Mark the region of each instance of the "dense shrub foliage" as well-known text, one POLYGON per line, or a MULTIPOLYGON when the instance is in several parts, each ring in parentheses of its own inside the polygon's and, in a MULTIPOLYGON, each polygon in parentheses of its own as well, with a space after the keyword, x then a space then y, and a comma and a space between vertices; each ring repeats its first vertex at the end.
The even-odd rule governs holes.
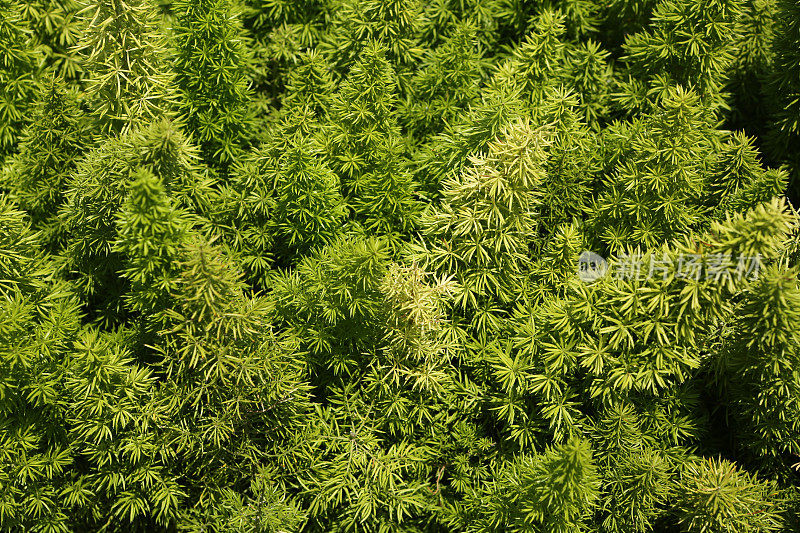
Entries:
POLYGON ((0 532, 331 532, 750 533, 800 530, 800 221, 792 202, 800 192, 800 0, 0 0, 0 532))

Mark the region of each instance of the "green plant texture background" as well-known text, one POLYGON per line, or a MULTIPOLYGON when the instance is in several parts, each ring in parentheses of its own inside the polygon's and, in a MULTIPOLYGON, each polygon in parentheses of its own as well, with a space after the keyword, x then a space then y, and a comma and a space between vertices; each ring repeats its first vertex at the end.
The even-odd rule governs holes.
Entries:
POLYGON ((0 0, 0 532, 389 533, 747 533, 800 531, 800 220, 795 206, 800 195, 800 0, 0 0), (607 261, 607 274, 587 281, 578 268, 588 251, 607 261))

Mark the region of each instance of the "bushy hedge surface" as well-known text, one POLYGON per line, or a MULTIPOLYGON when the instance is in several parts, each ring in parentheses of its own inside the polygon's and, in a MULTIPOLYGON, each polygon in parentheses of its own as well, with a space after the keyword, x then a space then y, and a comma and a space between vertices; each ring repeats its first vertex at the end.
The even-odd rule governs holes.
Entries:
POLYGON ((0 531, 18 532, 327 532, 750 533, 800 530, 800 220, 792 203, 800 191, 800 0, 0 0, 0 531))

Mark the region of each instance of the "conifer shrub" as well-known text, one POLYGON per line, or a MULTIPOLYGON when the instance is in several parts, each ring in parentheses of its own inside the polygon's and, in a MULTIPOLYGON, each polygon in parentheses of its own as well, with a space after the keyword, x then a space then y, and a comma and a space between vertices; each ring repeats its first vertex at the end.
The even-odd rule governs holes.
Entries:
POLYGON ((797 208, 800 105, 798 0, 107 0, 0 0, 0 532, 501 533, 765 533, 800 529, 800 215, 797 208))

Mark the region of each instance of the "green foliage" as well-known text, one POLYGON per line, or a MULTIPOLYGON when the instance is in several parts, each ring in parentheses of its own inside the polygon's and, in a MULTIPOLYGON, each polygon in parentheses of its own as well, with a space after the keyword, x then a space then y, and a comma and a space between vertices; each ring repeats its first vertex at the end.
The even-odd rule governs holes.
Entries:
POLYGON ((303 56, 297 66, 288 75, 286 91, 282 104, 288 109, 287 115, 292 112, 300 112, 310 109, 317 117, 322 118, 328 111, 333 90, 333 81, 329 66, 324 57, 314 50, 303 56))
POLYGON ((276 316, 280 322, 286 321, 289 331, 305 345, 304 349, 313 364, 328 366, 337 374, 346 372, 359 364, 360 354, 371 351, 380 339, 376 324, 377 316, 381 306, 380 285, 387 267, 388 255, 385 242, 377 239, 360 239, 343 237, 302 260, 295 270, 275 280, 276 316))
POLYGON ((399 239, 413 229, 419 209, 413 196, 415 185, 409 172, 400 165, 403 148, 395 116, 397 101, 394 71, 384 55, 384 48, 376 42, 370 42, 362 51, 360 57, 332 100, 326 143, 333 167, 341 177, 345 197, 352 206, 357 217, 367 231, 388 236, 391 245, 397 248, 399 239))
POLYGON ((566 31, 566 15, 558 11, 545 10, 533 20, 531 31, 524 40, 514 49, 510 60, 500 66, 497 73, 500 82, 516 85, 523 96, 536 103, 542 100, 550 89, 564 87, 575 90, 578 97, 581 113, 588 122, 593 123, 603 114, 608 103, 608 88, 611 73, 607 61, 609 54, 601 49, 598 44, 590 40, 576 45, 564 39, 566 31))
POLYGON ((215 166, 233 161, 240 152, 242 143, 247 139, 250 118, 247 70, 249 58, 242 30, 229 0, 177 1, 172 7, 177 19, 175 30, 175 82, 180 91, 181 97, 178 107, 184 116, 187 128, 197 136, 197 142, 207 162, 215 166))
POLYGON ((22 206, 29 214, 35 226, 51 233, 56 231, 55 215, 64 200, 66 186, 71 172, 75 170, 76 164, 88 144, 87 129, 73 92, 69 91, 60 79, 54 78, 44 86, 42 96, 31 123, 24 132, 18 148, 19 152, 12 158, 6 181, 22 206))
POLYGON ((422 6, 423 11, 419 22, 422 42, 426 43, 428 47, 435 48, 439 47, 443 41, 449 39, 461 30, 457 29, 466 21, 475 28, 478 45, 485 49, 494 48, 500 36, 499 27, 501 23, 498 13, 502 8, 502 3, 497 0, 440 0, 433 2, 427 2, 422 6))
POLYGON ((461 287, 455 301, 462 308, 473 310, 480 307, 490 298, 503 302, 511 302, 520 276, 524 275, 529 246, 536 237, 536 211, 540 198, 540 186, 545 174, 546 149, 550 142, 547 130, 534 128, 528 123, 519 121, 507 128, 497 142, 490 144, 486 154, 474 158, 472 165, 460 177, 444 183, 442 208, 428 212, 423 222, 426 239, 419 246, 420 258, 435 271, 453 275, 461 287))
POLYGON ((620 47, 625 40, 627 34, 633 33, 647 26, 653 12, 654 7, 658 4, 658 0, 610 0, 601 4, 602 33, 609 46, 620 47))
POLYGON ((794 531, 800 527, 800 332, 800 221, 796 207, 798 88, 797 0, 164 0, 0 0, 0 532, 470 532, 601 533, 794 531))
POLYGON ((119 335, 106 335, 87 330, 76 340, 74 348, 66 362, 65 399, 70 407, 66 417, 69 425, 69 440, 76 443, 76 459, 86 461, 93 466, 89 474, 74 480, 72 499, 87 499, 92 513, 102 516, 110 528, 119 529, 151 520, 162 526, 176 517, 178 500, 184 495, 179 484, 164 470, 174 452, 156 433, 142 431, 155 421, 147 405, 154 380, 151 370, 136 366, 119 335))
POLYGON ((651 435, 644 430, 642 421, 632 404, 621 403, 608 407, 593 428, 599 446, 596 452, 606 494, 602 507, 604 519, 601 526, 602 531, 616 532, 631 531, 650 531, 654 529, 654 523, 665 514, 666 504, 674 492, 673 479, 677 461, 671 460, 670 453, 681 452, 677 449, 662 449, 651 435))
POLYGON ((274 182, 267 185, 275 191, 275 202, 270 229, 283 253, 302 254, 313 248, 331 241, 339 232, 345 216, 345 205, 339 190, 337 177, 320 157, 322 150, 307 139, 299 139, 297 145, 289 147, 278 161, 279 170, 274 176, 274 182))
POLYGON ((451 36, 439 47, 429 50, 422 62, 421 67, 411 80, 409 93, 404 108, 404 120, 407 128, 420 137, 440 132, 447 123, 465 111, 469 105, 477 99, 478 93, 477 83, 483 75, 484 64, 475 44, 475 29, 469 25, 460 25, 453 31, 451 36))
MULTIPOLYGON (((297 530, 304 519, 304 515, 295 502, 287 501, 284 493, 271 482, 266 474, 259 472, 253 479, 249 491, 243 494, 230 489, 223 489, 220 497, 208 516, 207 523, 218 531, 226 533, 280 533, 297 530)), ((195 522, 189 530, 202 531, 206 524, 195 522)))
POLYGON ((21 13, 23 18, 31 29, 36 40, 41 46, 44 54, 46 66, 52 69, 59 75, 67 79, 73 79, 79 76, 83 69, 79 58, 73 48, 80 38, 81 32, 80 22, 76 16, 81 7, 81 3, 76 0, 34 0, 23 3, 21 13))
POLYGON ((148 0, 111 0, 85 3, 78 14, 83 27, 80 39, 76 45, 77 52, 85 57, 84 64, 88 80, 85 96, 91 106, 92 115, 103 133, 126 132, 135 126, 161 117, 172 109, 174 98, 171 85, 174 77, 167 67, 169 63, 167 39, 159 30, 160 21, 156 11, 148 0))
POLYGON ((242 281, 224 254, 201 239, 194 239, 185 246, 170 296, 173 304, 157 313, 156 321, 163 326, 155 349, 160 361, 159 366, 165 377, 157 393, 158 401, 171 421, 167 425, 169 436, 180 457, 180 466, 187 475, 203 472, 202 482, 194 486, 194 495, 198 500, 198 507, 208 513, 217 498, 224 496, 223 488, 238 487, 252 475, 263 456, 281 455, 281 442, 303 419, 307 411, 308 386, 300 380, 300 363, 291 357, 292 343, 282 343, 272 333, 267 322, 270 303, 262 298, 251 298, 244 294, 242 281))
POLYGON ((39 57, 30 31, 25 25, 21 15, 22 5, 12 0, 3 0, 0 4, 0 74, 0 156, 4 156, 12 150, 22 129, 27 121, 26 115, 31 101, 35 96, 39 57))
POLYGON ((221 208, 214 218, 226 228, 225 239, 238 256, 250 278, 264 285, 269 283, 268 274, 274 259, 284 266, 313 249, 329 242, 341 232, 347 213, 347 207, 341 195, 338 177, 321 156, 324 152, 314 138, 292 130, 291 118, 286 120, 273 129, 271 142, 252 152, 247 159, 240 162, 233 169, 230 186, 222 191, 219 204, 221 208))
POLYGON ((592 219, 600 238, 614 253, 626 245, 641 245, 647 248, 655 247, 698 226, 703 219, 704 211, 699 204, 705 189, 705 162, 718 143, 708 112, 700 103, 695 93, 678 88, 670 91, 655 111, 622 133, 624 140, 620 139, 620 154, 614 154, 615 168, 605 176, 603 190, 592 206, 592 219))
POLYGON ((446 179, 457 177, 469 164, 470 157, 484 150, 511 122, 523 116, 525 107, 518 94, 498 80, 489 80, 490 87, 481 97, 480 101, 471 106, 467 113, 451 124, 446 125, 444 131, 422 147, 416 157, 416 179, 423 186, 427 195, 436 198, 441 195, 441 185, 446 179))
POLYGON ((547 450, 542 454, 531 457, 522 457, 510 465, 491 489, 487 509, 477 509, 480 514, 489 515, 477 520, 471 531, 544 531, 561 532, 586 530, 584 522, 588 517, 599 492, 599 483, 590 448, 586 442, 575 439, 547 450))
POLYGON ((398 158, 399 133, 394 114, 397 102, 395 72, 385 57, 384 48, 376 42, 370 42, 358 62, 353 66, 345 82, 340 86, 331 103, 330 132, 326 137, 335 170, 346 179, 343 184, 348 194, 357 195, 363 192, 366 187, 366 176, 389 160, 398 158))
POLYGON ((259 40, 269 44, 278 54, 283 59, 294 59, 292 52, 310 47, 317 44, 324 29, 323 25, 329 15, 330 3, 323 0, 304 0, 300 1, 282 0, 247 0, 245 12, 249 27, 259 40))
POLYGON ((546 169, 547 175, 544 181, 541 199, 540 217, 544 227, 549 228, 581 217, 588 208, 591 179, 600 172, 600 161, 597 155, 598 143, 596 135, 591 132, 586 123, 581 117, 581 107, 575 93, 562 90, 548 90, 544 101, 539 110, 539 120, 552 126, 552 143, 549 148, 546 169))
POLYGON ((764 170, 758 159, 759 155, 752 139, 740 133, 735 133, 724 140, 716 155, 717 160, 710 169, 712 173, 708 182, 708 193, 706 202, 709 206, 713 206, 718 218, 727 211, 743 212, 759 203, 768 201, 787 188, 788 177, 785 171, 772 169, 764 170))
POLYGON ((0 293, 4 299, 10 300, 19 289, 30 289, 30 284, 36 279, 47 273, 47 270, 40 270, 42 266, 36 267, 42 260, 39 249, 39 239, 37 234, 33 232, 24 214, 12 200, 3 194, 0 198, 0 219, 3 229, 0 246, 0 293))
POLYGON ((340 69, 357 61, 371 45, 372 40, 379 42, 386 48, 388 58, 396 69, 403 72, 418 58, 422 50, 418 47, 417 36, 422 3, 417 0, 344 0, 335 4, 337 8, 332 17, 329 30, 323 40, 322 49, 329 55, 334 66, 340 69))
POLYGON ((114 321, 123 314, 122 296, 127 286, 118 274, 123 269, 120 254, 113 249, 117 237, 117 216, 124 204, 129 182, 136 171, 142 168, 160 178, 167 190, 174 191, 179 200, 179 204, 196 210, 203 196, 203 183, 195 171, 196 149, 190 145, 183 133, 168 121, 159 121, 110 140, 88 153, 78 165, 67 187, 66 201, 59 213, 61 232, 66 235, 63 251, 63 268, 74 279, 81 293, 96 300, 101 307, 107 306, 103 320, 114 321))
POLYGON ((671 85, 678 84, 694 89, 704 102, 714 108, 724 107, 727 96, 724 92, 728 71, 734 59, 733 41, 737 30, 737 23, 743 12, 743 3, 739 0, 700 0, 685 2, 663 0, 654 7, 650 28, 627 37, 624 46, 625 54, 624 59, 632 77, 621 83, 621 93, 618 99, 624 109, 647 109, 662 98, 671 85))
POLYGON ((125 267, 121 274, 130 284, 130 291, 126 296, 132 310, 142 313, 147 317, 163 308, 169 303, 165 300, 172 291, 176 282, 174 275, 174 263, 179 256, 181 246, 187 237, 188 227, 185 217, 174 209, 161 181, 148 170, 140 168, 133 172, 126 199, 117 217, 117 238, 111 250, 122 255, 125 267))
POLYGON ((243 4, 243 22, 253 40, 248 44, 254 58, 249 72, 256 93, 253 98, 253 104, 263 114, 269 114, 277 101, 282 99, 286 78, 293 75, 304 54, 314 53, 324 37, 326 24, 330 19, 337 3, 326 0, 246 0, 243 4))
POLYGON ((793 189, 797 190, 799 181, 800 165, 798 158, 800 151, 800 84, 798 84, 798 39, 800 39, 800 6, 797 1, 784 0, 776 2, 774 36, 772 43, 773 65, 769 72, 769 86, 767 92, 768 104, 773 113, 770 132, 767 138, 771 150, 775 157, 788 162, 793 168, 794 180, 793 189))
POLYGON ((779 515, 779 507, 774 501, 774 486, 738 469, 729 461, 711 459, 696 459, 685 464, 681 473, 678 497, 675 506, 684 530, 691 533, 720 532, 758 532, 781 531, 782 525, 779 515))
POLYGON ((772 64, 772 47, 776 5, 774 0, 749 0, 743 3, 743 12, 739 21, 738 36, 739 41, 733 51, 735 57, 730 78, 730 88, 733 95, 733 105, 730 111, 732 125, 736 127, 745 127, 750 131, 763 135, 769 119, 769 103, 764 101, 763 97, 772 64))
POLYGON ((800 289, 797 285, 796 273, 770 265, 744 296, 740 313, 732 327, 735 332, 723 352, 718 365, 728 398, 730 409, 740 425, 741 446, 750 450, 757 456, 769 460, 780 460, 784 454, 800 455, 800 442, 797 424, 799 406, 797 402, 800 380, 796 371, 800 345, 796 325, 800 318, 800 289), (742 335, 745 330, 749 335, 742 335))

